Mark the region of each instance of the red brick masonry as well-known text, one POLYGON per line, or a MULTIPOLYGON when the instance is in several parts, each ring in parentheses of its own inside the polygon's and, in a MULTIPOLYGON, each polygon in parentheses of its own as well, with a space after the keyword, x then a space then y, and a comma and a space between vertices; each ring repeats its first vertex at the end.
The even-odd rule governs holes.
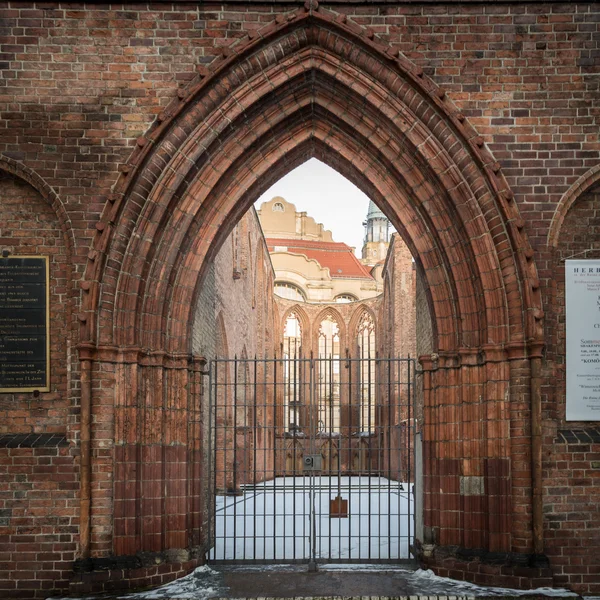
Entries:
POLYGON ((551 580, 581 593, 600 594, 598 424, 564 422, 564 285, 561 261, 573 251, 600 258, 597 200, 600 158, 598 86, 600 6, 594 2, 550 2, 263 3, 247 2, 122 4, 5 2, 0 5, 0 252, 51 254, 52 390, 47 394, 1 394, 2 434, 59 434, 65 440, 50 447, 0 448, 0 569, 9 573, 0 583, 16 599, 66 592, 71 578, 75 590, 103 589, 111 577, 153 584, 191 569, 206 540, 201 358, 192 349, 194 315, 212 259, 236 222, 264 189, 310 156, 320 158, 365 190, 385 211, 410 248, 422 278, 432 323, 432 352, 423 357, 425 536, 437 572, 481 581, 524 585, 551 580), (161 566, 73 575, 73 560, 106 560, 156 553, 161 566), (543 553, 550 567, 534 566, 543 553))

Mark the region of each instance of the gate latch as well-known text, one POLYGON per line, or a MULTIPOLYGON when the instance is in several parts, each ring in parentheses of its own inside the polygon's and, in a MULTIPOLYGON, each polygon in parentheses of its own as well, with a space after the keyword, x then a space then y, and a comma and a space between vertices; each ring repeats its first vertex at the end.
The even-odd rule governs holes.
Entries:
POLYGON ((303 462, 304 466, 304 470, 309 471, 322 471, 322 457, 319 453, 315 455, 308 455, 304 457, 303 462))

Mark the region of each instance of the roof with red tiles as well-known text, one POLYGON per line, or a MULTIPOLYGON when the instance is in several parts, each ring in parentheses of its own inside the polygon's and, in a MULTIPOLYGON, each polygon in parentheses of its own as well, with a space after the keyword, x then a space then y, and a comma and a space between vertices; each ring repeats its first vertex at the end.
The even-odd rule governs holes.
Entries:
POLYGON ((265 239, 270 253, 285 247, 287 252, 304 255, 309 259, 316 260, 321 266, 329 269, 332 278, 350 278, 373 279, 367 267, 361 264, 355 255, 352 248, 345 243, 337 242, 325 242, 294 239, 269 238, 265 239))

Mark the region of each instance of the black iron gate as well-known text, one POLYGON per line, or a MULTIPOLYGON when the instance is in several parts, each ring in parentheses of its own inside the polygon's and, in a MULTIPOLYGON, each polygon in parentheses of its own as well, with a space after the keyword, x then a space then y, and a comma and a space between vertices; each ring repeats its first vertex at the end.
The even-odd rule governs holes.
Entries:
POLYGON ((207 555, 209 562, 299 562, 313 564, 321 562, 399 562, 409 559, 415 531, 415 465, 414 360, 407 358, 282 358, 268 359, 212 359, 209 370, 210 428, 212 505, 209 537, 213 545, 207 555))

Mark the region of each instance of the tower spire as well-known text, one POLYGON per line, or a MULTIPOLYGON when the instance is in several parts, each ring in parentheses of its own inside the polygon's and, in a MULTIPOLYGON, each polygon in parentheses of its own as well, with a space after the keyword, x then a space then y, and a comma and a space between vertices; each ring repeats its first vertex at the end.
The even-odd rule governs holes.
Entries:
POLYGON ((362 251, 362 263, 368 266, 372 266, 384 260, 388 249, 390 238, 390 222, 382 211, 377 207, 375 203, 371 200, 369 204, 366 221, 364 222, 365 232, 365 236, 362 251))

